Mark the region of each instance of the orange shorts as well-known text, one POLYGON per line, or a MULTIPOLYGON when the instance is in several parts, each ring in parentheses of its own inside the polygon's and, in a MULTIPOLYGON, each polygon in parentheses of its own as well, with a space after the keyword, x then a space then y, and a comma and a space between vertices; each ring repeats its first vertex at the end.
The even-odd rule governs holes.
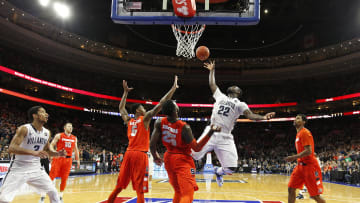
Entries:
POLYGON ((175 154, 167 152, 166 152, 164 156, 164 158, 165 168, 168 174, 170 184, 172 185, 175 191, 182 194, 187 192, 188 190, 192 190, 197 191, 198 187, 196 183, 195 176, 196 170, 195 165, 193 159, 190 155, 180 154, 175 154))
POLYGON ((304 184, 305 184, 311 197, 319 195, 323 193, 322 175, 320 167, 318 164, 309 164, 305 165, 301 163, 298 163, 298 164, 292 173, 288 185, 289 188, 293 188, 302 189, 304 184))
POLYGON ((132 182, 133 190, 144 193, 148 192, 148 156, 146 152, 136 151, 127 151, 124 156, 124 157, 123 161, 121 165, 116 187, 119 188, 126 189, 131 179, 132 182))
POLYGON ((51 179, 52 180, 53 180, 57 177, 61 177, 61 179, 67 179, 70 173, 70 172, 72 165, 72 158, 58 157, 54 157, 51 163, 51 169, 49 175, 51 179))

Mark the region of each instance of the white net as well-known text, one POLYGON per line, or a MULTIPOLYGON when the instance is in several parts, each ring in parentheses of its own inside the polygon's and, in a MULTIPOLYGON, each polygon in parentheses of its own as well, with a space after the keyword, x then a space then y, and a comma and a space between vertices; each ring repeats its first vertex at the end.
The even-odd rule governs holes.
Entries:
POLYGON ((205 25, 201 25, 197 24, 193 25, 188 25, 172 24, 171 26, 174 34, 178 42, 177 45, 176 55, 178 56, 182 56, 188 58, 193 58, 195 55, 194 50, 195 46, 197 43, 202 34, 205 29, 205 25))

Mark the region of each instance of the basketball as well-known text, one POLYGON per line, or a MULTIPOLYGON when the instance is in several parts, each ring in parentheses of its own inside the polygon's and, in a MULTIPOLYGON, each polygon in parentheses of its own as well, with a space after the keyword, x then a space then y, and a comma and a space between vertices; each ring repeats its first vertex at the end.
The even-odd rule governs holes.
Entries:
POLYGON ((208 59, 209 55, 210 55, 210 51, 209 51, 208 47, 204 46, 199 46, 196 50, 196 56, 199 60, 203 61, 207 59, 208 59))

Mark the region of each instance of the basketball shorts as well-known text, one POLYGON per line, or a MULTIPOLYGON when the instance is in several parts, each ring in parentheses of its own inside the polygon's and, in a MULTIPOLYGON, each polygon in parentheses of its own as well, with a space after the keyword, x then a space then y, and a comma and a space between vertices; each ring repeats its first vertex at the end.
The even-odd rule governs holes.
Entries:
MULTIPOLYGON (((200 152, 198 152, 192 151, 192 157, 196 160, 202 159, 207 152, 209 152, 214 151, 222 167, 237 167, 238 165, 237 163, 238 159, 237 150, 234 141, 233 135, 225 133, 219 132, 213 134, 208 142, 203 148, 200 152)), ((211 126, 207 126, 198 140, 201 140, 209 131, 211 126)))
POLYGON ((68 177, 70 173, 72 165, 72 158, 58 157, 54 157, 51 163, 51 168, 49 176, 50 176, 51 180, 53 180, 57 177, 59 177, 63 180, 66 180, 68 177))
POLYGON ((36 171, 26 172, 26 168, 22 171, 11 170, 11 166, 9 170, 3 181, 3 184, 0 189, 0 202, 12 202, 16 194, 18 189, 22 187, 22 185, 26 183, 35 188, 38 192, 42 192, 46 193, 50 192, 54 195, 53 200, 54 203, 60 203, 60 199, 57 195, 57 191, 49 176, 44 169, 40 169, 36 171))
POLYGON ((126 188, 131 180, 133 188, 133 190, 144 193, 148 192, 148 156, 146 152, 136 151, 127 151, 124 156, 123 162, 122 162, 117 182, 117 188, 127 189, 126 188))
POLYGON ((175 192, 183 194, 190 190, 198 191, 198 187, 196 183, 195 176, 196 170, 194 162, 191 156, 182 154, 174 154, 167 152, 166 152, 164 156, 164 160, 165 168, 168 174, 170 184, 172 185, 175 191, 175 192))
POLYGON ((305 165, 302 163, 298 163, 298 164, 292 173, 288 185, 289 188, 292 188, 303 189, 303 185, 305 184, 311 197, 319 195, 323 193, 323 189, 322 176, 321 170, 318 164, 311 164, 305 165))

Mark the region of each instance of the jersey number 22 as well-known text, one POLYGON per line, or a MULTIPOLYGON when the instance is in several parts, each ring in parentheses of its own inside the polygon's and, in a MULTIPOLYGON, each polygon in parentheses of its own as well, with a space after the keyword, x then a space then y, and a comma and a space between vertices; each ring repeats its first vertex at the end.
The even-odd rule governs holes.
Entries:
POLYGON ((228 117, 228 114, 230 110, 230 107, 224 106, 222 105, 219 107, 218 114, 223 115, 227 117, 228 117))

